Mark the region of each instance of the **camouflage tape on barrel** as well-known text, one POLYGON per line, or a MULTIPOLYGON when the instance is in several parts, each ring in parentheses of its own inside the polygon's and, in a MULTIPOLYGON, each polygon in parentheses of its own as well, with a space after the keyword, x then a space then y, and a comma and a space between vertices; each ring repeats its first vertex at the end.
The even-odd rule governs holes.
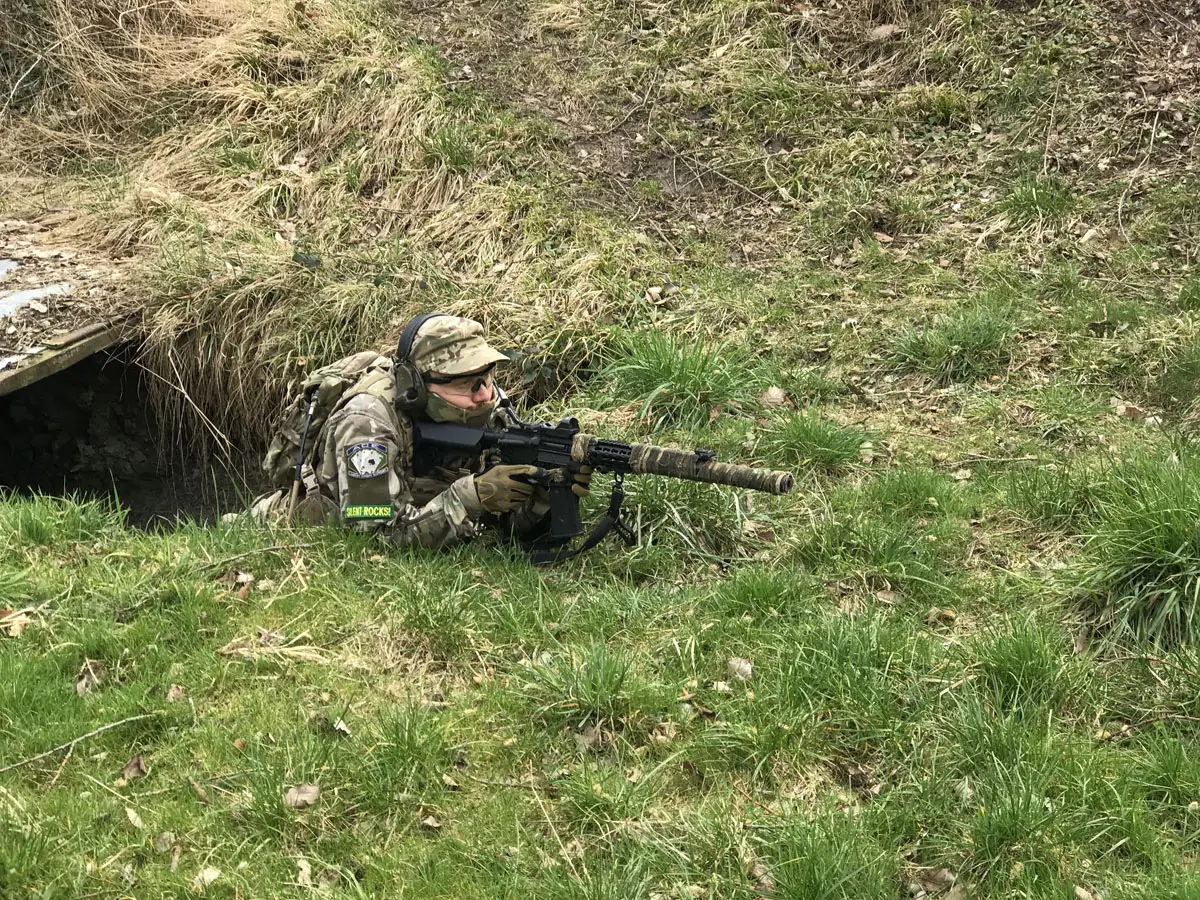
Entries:
MULTIPOLYGON (((781 495, 790 493, 794 485, 793 475, 789 473, 711 461, 701 462, 694 451, 683 450, 635 443, 630 445, 629 467, 632 473, 673 477, 695 481, 727 485, 781 495)), ((599 439, 592 435, 578 434, 573 441, 572 456, 578 462, 586 462, 590 446, 599 439)))

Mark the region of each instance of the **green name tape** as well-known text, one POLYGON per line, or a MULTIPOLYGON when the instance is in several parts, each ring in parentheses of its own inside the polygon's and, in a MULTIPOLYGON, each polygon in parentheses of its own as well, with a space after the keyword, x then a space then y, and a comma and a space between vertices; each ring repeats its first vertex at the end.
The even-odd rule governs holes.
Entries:
POLYGON ((391 519, 393 515, 393 509, 391 505, 357 505, 344 507, 343 513, 344 519, 391 519))

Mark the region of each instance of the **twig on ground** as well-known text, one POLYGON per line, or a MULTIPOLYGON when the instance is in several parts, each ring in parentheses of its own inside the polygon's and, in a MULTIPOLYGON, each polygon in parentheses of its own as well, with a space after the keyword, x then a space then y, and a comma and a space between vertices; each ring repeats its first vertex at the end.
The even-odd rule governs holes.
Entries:
POLYGON ((653 79, 647 88, 642 100, 632 107, 630 109, 623 118, 607 128, 598 132, 597 135, 607 135, 613 133, 621 127, 642 109, 648 105, 651 92, 660 85, 660 81, 653 79))
POLYGON ((459 773, 464 777, 476 783, 487 786, 534 790, 536 790, 536 784, 509 780, 499 781, 484 779, 465 773, 459 773))
POLYGON ((312 544, 304 543, 305 544, 285 545, 278 545, 252 550, 200 566, 201 571, 217 568, 258 553, 273 552, 288 550, 306 549, 312 547, 312 544))
POLYGON ((1103 739, 1104 742, 1110 742, 1143 726, 1163 721, 1181 721, 1200 722, 1200 717, 1178 714, 1165 714, 1148 718, 1129 725, 1115 732, 1106 735, 1103 739))
POLYGON ((738 784, 731 782, 731 786, 746 799, 765 812, 774 815, 779 814, 780 810, 775 810, 755 799, 743 788, 738 784))
POLYGON ((1129 655, 1096 660, 1097 665, 1105 665, 1119 662, 1140 661, 1169 667, 1181 672, 1193 678, 1197 677, 1197 673, 1178 664, 1171 661, 1148 655, 1129 655))
POLYGON ((62 774, 68 761, 71 757, 73 753, 74 745, 71 745, 62 760, 59 767, 49 785, 47 785, 46 790, 48 791, 53 788, 53 787, 62 774))
POLYGON ((1125 201, 1134 183, 1151 156, 1156 138, 1159 124, 1161 111, 1156 111, 1148 149, 1146 154, 1131 173, 1127 184, 1119 200, 1117 208, 1117 221, 1119 229, 1127 244, 1132 243, 1126 231, 1123 220, 1123 209, 1125 201))
POLYGON ((1034 462, 1038 460, 1038 456, 1031 454, 1014 457, 987 457, 983 456, 973 457, 958 461, 947 461, 941 465, 950 468, 958 468, 969 465, 983 463, 1001 463, 1024 462, 1034 462))
POLYGON ((73 750, 75 745, 87 739, 98 735, 111 729, 128 723, 153 717, 156 713, 147 713, 130 717, 107 724, 52 749, 8 765, 0 769, 1 773, 25 766, 65 749, 73 750))

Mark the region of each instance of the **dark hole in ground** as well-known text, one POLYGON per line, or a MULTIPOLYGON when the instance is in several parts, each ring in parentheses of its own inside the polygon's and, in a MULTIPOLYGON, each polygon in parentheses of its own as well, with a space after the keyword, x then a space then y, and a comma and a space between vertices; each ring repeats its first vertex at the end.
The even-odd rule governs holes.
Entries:
POLYGON ((182 517, 208 523, 224 512, 241 510, 258 485, 257 463, 262 453, 249 452, 231 461, 203 461, 190 454, 187 439, 163 439, 146 393, 147 373, 132 362, 136 349, 129 347, 93 355, 63 371, 0 398, 0 487, 56 495, 111 496, 128 511, 128 524, 139 528, 173 523, 182 517))

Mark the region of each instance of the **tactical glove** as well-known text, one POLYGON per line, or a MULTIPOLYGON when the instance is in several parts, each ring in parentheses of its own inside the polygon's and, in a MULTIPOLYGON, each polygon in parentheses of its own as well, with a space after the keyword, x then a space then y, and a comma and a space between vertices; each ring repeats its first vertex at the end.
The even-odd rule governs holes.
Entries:
POLYGON ((532 495, 534 488, 532 484, 516 480, 514 476, 535 476, 539 471, 537 467, 525 465, 497 465, 474 477, 475 486, 479 500, 484 509, 492 513, 498 514, 515 510, 522 506, 532 495))
POLYGON ((593 470, 591 466, 581 466, 580 470, 575 474, 571 490, 578 497, 585 500, 590 494, 590 483, 593 470))

